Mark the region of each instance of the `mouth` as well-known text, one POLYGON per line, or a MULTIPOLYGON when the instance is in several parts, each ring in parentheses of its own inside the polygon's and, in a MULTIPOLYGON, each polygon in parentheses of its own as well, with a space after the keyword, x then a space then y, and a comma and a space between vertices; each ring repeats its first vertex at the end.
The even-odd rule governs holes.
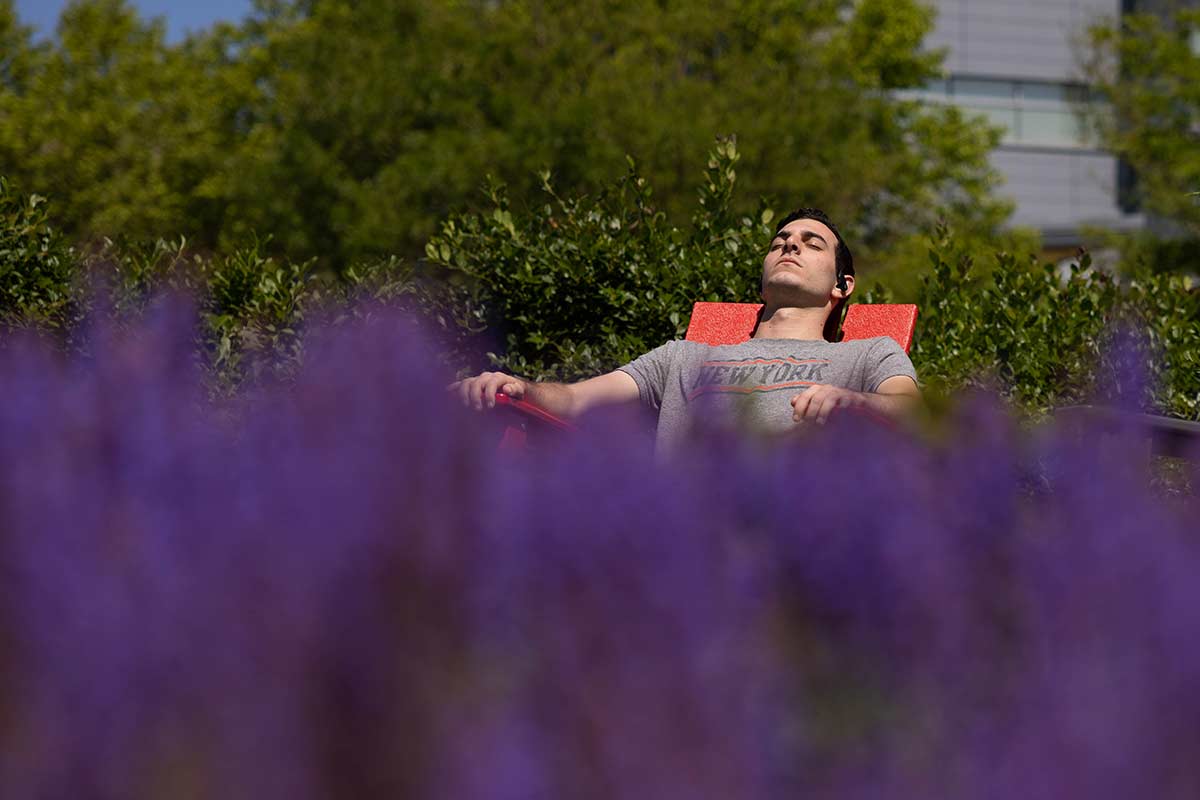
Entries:
POLYGON ((803 266, 797 261, 791 259, 783 258, 776 263, 781 264, 789 264, 793 265, 797 267, 803 266))

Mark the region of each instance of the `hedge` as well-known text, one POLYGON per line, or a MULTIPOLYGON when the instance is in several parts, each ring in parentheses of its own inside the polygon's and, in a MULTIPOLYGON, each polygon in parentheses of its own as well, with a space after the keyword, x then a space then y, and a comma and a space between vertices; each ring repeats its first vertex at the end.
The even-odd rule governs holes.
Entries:
MULTIPOLYGON (((80 322, 100 314, 128 320, 141 313, 151 295, 168 289, 194 296, 201 314, 196 339, 215 387, 227 393, 248 382, 288 377, 303 357, 303 332, 315 316, 337 322, 369 312, 367 300, 402 305, 440 331, 443 354, 463 373, 490 367, 537 379, 575 380, 611 369, 686 331, 691 304, 698 300, 756 301, 762 252, 782 211, 761 204, 750 214, 734 213, 737 153, 733 139, 717 144, 705 171, 692 224, 685 230, 669 223, 631 158, 627 174, 593 194, 563 197, 543 174, 544 203, 514 209, 501 185, 489 182, 485 208, 450 216, 426 246, 426 260, 414 265, 392 258, 353 266, 340 276, 316 273, 311 264, 275 260, 268 239, 225 254, 193 253, 184 240, 148 244, 108 242, 96 252, 76 252, 55 233, 44 200, 0 182, 0 326, 31 327, 58 335, 67 347, 79 347, 80 322)), ((930 239, 928 268, 915 298, 921 309, 912 357, 932 396, 945 396, 971 386, 990 386, 1034 414, 1088 400, 1111 400, 1188 419, 1200 419, 1200 297, 1185 276, 1140 266, 1117 275, 1094 268, 1086 253, 1066 271, 1027 252, 981 253, 942 227, 930 239), (1137 352, 1149 379, 1134 386, 1113 379, 1117 349, 1105 344, 1119 334, 1137 352)), ((867 302, 893 299, 887 288, 878 285, 859 294, 867 302)), ((860 288, 869 280, 869 267, 860 274, 860 288)))

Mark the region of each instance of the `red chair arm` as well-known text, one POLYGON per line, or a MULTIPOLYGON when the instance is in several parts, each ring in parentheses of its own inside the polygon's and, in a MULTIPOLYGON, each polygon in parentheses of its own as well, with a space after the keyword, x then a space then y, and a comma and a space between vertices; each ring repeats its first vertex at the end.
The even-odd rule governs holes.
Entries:
POLYGON ((528 401, 520 399, 515 399, 501 392, 496 392, 496 405, 505 405, 532 418, 537 421, 557 430, 569 432, 579 431, 577 426, 528 401))

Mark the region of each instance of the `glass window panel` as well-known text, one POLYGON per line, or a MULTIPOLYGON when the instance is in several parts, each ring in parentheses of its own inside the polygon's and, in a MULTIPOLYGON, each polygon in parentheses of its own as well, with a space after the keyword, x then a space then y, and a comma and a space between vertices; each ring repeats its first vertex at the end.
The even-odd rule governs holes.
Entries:
POLYGON ((1025 82, 1021 84, 1022 99, 1036 101, 1063 103, 1067 102, 1067 91, 1068 87, 1062 84, 1025 82))
POLYGON ((950 82, 947 80, 936 80, 928 82, 922 91, 929 96, 940 97, 950 96, 950 82))
POLYGON ((1023 144, 1078 147, 1085 145, 1079 122, 1074 113, 1067 111, 1046 111, 1024 109, 1020 115, 1019 141, 1023 144))
POLYGON ((1011 102, 1013 98, 1014 83, 1010 81, 971 79, 963 79, 955 78, 953 82, 953 92, 956 100, 965 104, 980 102, 995 102, 1000 103, 1011 102))
POLYGON ((1005 128, 1004 142, 1011 141, 1017 130, 1017 109, 981 106, 964 106, 963 111, 968 114, 975 114, 985 116, 992 124, 1001 126, 1005 128))

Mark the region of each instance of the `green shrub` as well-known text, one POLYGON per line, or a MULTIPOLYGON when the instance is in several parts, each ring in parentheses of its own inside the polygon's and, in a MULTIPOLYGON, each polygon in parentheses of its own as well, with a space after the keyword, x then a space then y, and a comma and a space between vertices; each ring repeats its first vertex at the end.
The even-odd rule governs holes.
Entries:
POLYGON ((1140 329, 1145 331, 1149 344, 1156 356, 1152 361, 1157 405, 1167 413, 1184 418, 1200 419, 1200 294, 1186 276, 1176 273, 1142 271, 1134 275, 1128 283, 1127 290, 1131 312, 1140 329))
POLYGON ((440 278, 447 291, 445 306, 464 329, 491 335, 497 348, 488 354, 492 367, 535 378, 576 379, 607 371, 685 332, 692 303, 698 300, 756 300, 758 290, 760 253, 776 214, 764 207, 753 217, 731 218, 730 203, 738 154, 733 140, 720 141, 709 162, 692 230, 686 233, 669 224, 654 202, 651 190, 632 162, 626 177, 593 196, 562 198, 543 175, 545 203, 520 214, 512 210, 502 187, 489 186, 490 211, 456 216, 445 223, 425 248, 429 260, 442 270, 440 278))
MULTIPOLYGON (((200 312, 196 340, 218 394, 231 392, 248 381, 289 378, 303 358, 303 331, 316 315, 332 324, 367 314, 380 305, 402 306, 442 331, 447 361, 467 371, 489 366, 528 377, 572 380, 605 372, 685 332, 692 303, 698 300, 756 301, 762 253, 778 214, 762 205, 751 217, 732 213, 738 154, 733 140, 719 142, 707 167, 693 224, 685 231, 669 223, 631 161, 629 174, 593 195, 561 197, 543 175, 544 204, 524 210, 513 209, 500 185, 489 186, 490 209, 449 218, 426 247, 428 261, 415 266, 392 257, 351 266, 339 276, 313 272, 312 265, 266 258, 258 244, 211 257, 192 253, 183 239, 144 245, 111 242, 84 259, 67 247, 48 222, 42 198, 20 195, 0 179, 0 325, 33 326, 59 334, 66 347, 84 346, 72 338, 83 313, 108 314, 121 325, 141 314, 151 297, 167 289, 194 295, 200 312), (104 304, 77 287, 98 283, 108 290, 104 304)), ((1190 419, 1200 418, 1200 297, 1184 276, 1141 268, 1119 278, 1093 269, 1086 256, 1066 274, 1033 256, 1001 252, 983 258, 944 228, 936 233, 918 299, 921 310, 912 357, 932 397, 943 397, 972 385, 995 387, 1022 409, 1036 413, 1105 396, 1190 419), (1112 332, 1123 329, 1138 335, 1153 394, 1129 399, 1107 342, 1112 332)), ((891 300, 886 286, 859 294, 868 303, 891 300)))
POLYGON ((368 314, 373 307, 396 303, 418 289, 411 270, 401 259, 393 257, 351 266, 340 276, 312 271, 310 263, 281 262, 263 255, 260 241, 226 254, 208 258, 189 251, 186 239, 148 243, 106 241, 103 247, 85 260, 84 267, 103 290, 103 310, 120 326, 137 319, 155 296, 165 293, 186 294, 195 299, 199 316, 196 344, 205 355, 214 391, 226 395, 248 381, 290 377, 303 359, 302 335, 308 314, 328 308, 323 320, 336 324, 368 314))
POLYGON ((299 363, 302 353, 300 330, 313 293, 310 263, 277 262, 262 255, 257 244, 207 262, 205 276, 206 289, 201 305, 206 337, 218 379, 233 386, 246 378, 256 380, 269 374, 286 378, 299 363))
POLYGON ((247 380, 289 376, 301 360, 301 328, 308 307, 317 294, 309 265, 275 261, 262 255, 259 241, 221 256, 204 257, 189 250, 186 238, 148 243, 106 240, 101 248, 81 261, 76 267, 88 275, 90 285, 101 291, 87 295, 90 314, 103 316, 121 328, 136 322, 156 295, 183 294, 193 298, 198 310, 197 347, 204 355, 214 390, 227 395, 247 380))
POLYGON ((72 288, 76 259, 75 253, 48 221, 45 198, 35 194, 25 195, 17 191, 5 177, 0 177, 0 328, 31 327, 44 330, 63 331, 73 322, 76 312, 72 288))
POLYGON ((187 239, 179 239, 144 242, 104 239, 99 248, 87 254, 80 262, 79 269, 87 275, 93 291, 86 298, 90 314, 103 313, 119 325, 136 321, 156 296, 165 293, 196 294, 203 286, 204 260, 190 251, 187 239))
POLYGON ((930 249, 931 272, 923 278, 919 297, 920 315, 912 356, 923 379, 934 392, 943 394, 979 385, 997 389, 1026 410, 1034 412, 1105 398, 1191 419, 1200 416, 1200 298, 1182 275, 1141 270, 1129 276, 1116 276, 1094 269, 1086 252, 1065 276, 1055 264, 1041 263, 1032 255, 994 254, 995 265, 985 276, 976 267, 974 259, 956 246, 953 237, 943 228, 930 249), (1133 387, 1125 386, 1112 335, 1123 332, 1132 336, 1149 379, 1150 396, 1124 397, 1133 387))

